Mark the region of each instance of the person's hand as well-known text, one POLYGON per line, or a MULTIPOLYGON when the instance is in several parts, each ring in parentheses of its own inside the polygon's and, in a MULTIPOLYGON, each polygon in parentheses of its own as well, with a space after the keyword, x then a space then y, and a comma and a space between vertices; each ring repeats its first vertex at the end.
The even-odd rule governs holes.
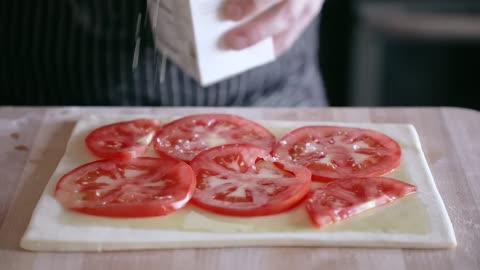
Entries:
POLYGON ((273 38, 276 54, 279 55, 286 51, 290 48, 320 11, 323 4, 324 0, 225 0, 223 8, 223 14, 226 19, 237 21, 253 14, 259 13, 255 18, 236 28, 227 33, 224 37, 224 43, 229 49, 240 50, 253 45, 269 37, 273 38))

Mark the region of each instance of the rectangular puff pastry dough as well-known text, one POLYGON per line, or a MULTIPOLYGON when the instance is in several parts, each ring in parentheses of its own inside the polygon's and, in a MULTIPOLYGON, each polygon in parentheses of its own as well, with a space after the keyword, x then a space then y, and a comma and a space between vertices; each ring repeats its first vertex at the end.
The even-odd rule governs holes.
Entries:
POLYGON ((115 118, 102 118, 91 116, 78 121, 71 135, 64 155, 48 183, 34 211, 29 225, 21 241, 21 247, 28 250, 41 251, 88 251, 181 248, 235 247, 244 246, 285 246, 378 247, 417 248, 450 248, 456 245, 455 235, 449 218, 426 161, 417 133, 412 125, 400 124, 375 124, 311 122, 259 121, 271 130, 278 137, 295 128, 306 125, 338 125, 374 129, 391 136, 401 145, 403 154, 400 167, 387 176, 400 180, 415 184, 419 190, 416 194, 379 208, 371 210, 342 222, 319 229, 312 226, 302 205, 286 213, 269 217, 249 218, 226 217, 207 213, 191 205, 173 214, 163 217, 132 219, 117 219, 89 216, 66 210, 53 197, 55 186, 60 177, 75 167, 96 159, 85 147, 84 138, 91 130, 102 125, 122 120, 133 119, 146 116, 115 118))

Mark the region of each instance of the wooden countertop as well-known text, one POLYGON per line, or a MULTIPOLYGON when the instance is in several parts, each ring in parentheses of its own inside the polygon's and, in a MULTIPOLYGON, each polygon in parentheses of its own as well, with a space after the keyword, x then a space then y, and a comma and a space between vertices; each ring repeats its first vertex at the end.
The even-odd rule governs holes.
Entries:
POLYGON ((28 107, 0 107, 0 269, 214 269, 390 269, 480 269, 480 112, 457 108, 343 108, 297 109, 236 108, 91 108, 69 107, 62 108, 28 107), (33 210, 47 181, 64 151, 69 132, 73 127, 74 120, 83 115, 96 114, 147 114, 153 112, 168 115, 181 115, 204 112, 224 112, 237 114, 254 119, 277 120, 411 123, 416 127, 439 191, 445 203, 456 233, 458 246, 449 250, 317 248, 234 248, 92 253, 35 253, 19 249, 19 241, 27 226, 33 210), (51 137, 48 143, 35 141, 39 128, 47 123, 51 126, 51 137), (50 159, 32 157, 30 150, 42 144, 50 159))

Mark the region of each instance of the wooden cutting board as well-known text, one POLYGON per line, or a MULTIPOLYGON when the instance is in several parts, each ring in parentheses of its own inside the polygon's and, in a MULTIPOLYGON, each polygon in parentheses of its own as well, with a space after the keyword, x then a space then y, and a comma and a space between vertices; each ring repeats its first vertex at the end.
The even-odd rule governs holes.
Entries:
POLYGON ((308 121, 385 122, 415 124, 438 188, 446 205, 457 235, 458 247, 452 250, 429 251, 390 249, 304 248, 247 248, 166 250, 162 251, 94 253, 35 253, 19 250, 19 240, 26 227, 34 206, 63 152, 75 119, 88 114, 146 113, 153 112, 169 115, 181 115, 215 110, 206 108, 200 109, 171 108, 163 109, 141 108, 16 108, 2 107, 0 111, 0 145, 3 151, 0 157, 0 168, 3 187, 0 192, 0 269, 89 269, 104 268, 127 269, 136 268, 151 269, 309 269, 329 268, 370 269, 409 269, 414 268, 437 269, 457 268, 462 269, 479 269, 480 261, 477 256, 480 252, 480 186, 477 181, 480 177, 480 145, 477 141, 480 133, 480 114, 476 112, 459 109, 440 108, 384 109, 247 109, 229 108, 216 111, 233 113, 254 119, 308 121), (36 133, 45 122, 52 126, 48 141, 35 141, 36 133), (38 155, 29 155, 29 149, 42 148, 38 155), (65 117, 51 124, 52 115, 60 115, 65 117))

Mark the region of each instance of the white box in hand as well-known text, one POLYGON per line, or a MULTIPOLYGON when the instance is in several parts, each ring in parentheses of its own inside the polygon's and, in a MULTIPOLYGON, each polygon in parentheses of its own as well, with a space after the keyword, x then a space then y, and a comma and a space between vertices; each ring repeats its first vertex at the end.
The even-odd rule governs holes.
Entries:
POLYGON ((222 37, 226 32, 243 22, 233 22, 222 19, 219 12, 225 0, 148 0, 148 8, 155 44, 157 48, 187 73, 198 80, 202 86, 207 86, 250 69, 275 60, 274 46, 271 37, 249 48, 239 51, 225 49, 221 44, 222 37))

